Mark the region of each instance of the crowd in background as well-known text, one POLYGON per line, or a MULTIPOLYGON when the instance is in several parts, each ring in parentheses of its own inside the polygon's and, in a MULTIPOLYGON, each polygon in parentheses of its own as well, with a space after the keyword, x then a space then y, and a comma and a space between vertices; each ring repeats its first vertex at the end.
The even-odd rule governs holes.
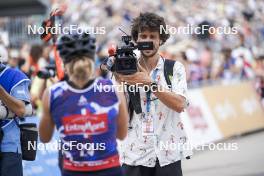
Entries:
MULTIPOLYGON (((101 60, 107 56, 107 48, 110 43, 119 43, 120 39, 123 34, 118 28, 120 27, 129 34, 130 24, 131 20, 141 12, 152 11, 164 17, 166 21, 170 26, 177 27, 190 25, 197 26, 204 24, 214 27, 224 26, 237 28, 237 34, 224 35, 206 33, 202 35, 190 34, 172 34, 169 40, 162 48, 162 55, 167 58, 181 61, 186 68, 189 87, 198 87, 207 84, 236 82, 241 80, 248 79, 254 80, 255 85, 258 93, 263 97, 264 87, 264 1, 252 0, 231 1, 225 0, 192 0, 188 1, 180 0, 158 0, 160 1, 146 0, 142 1, 138 0, 127 1, 123 0, 116 1, 110 0, 51 0, 51 8, 55 8, 62 3, 66 3, 68 7, 64 19, 64 25, 75 24, 82 26, 105 27, 106 34, 97 35, 98 53, 97 67, 101 60)), ((49 44, 33 44, 26 41, 19 48, 15 48, 4 46, 3 41, 0 47, 0 54, 6 58, 9 65, 20 69, 33 79, 35 78, 38 71, 48 65, 54 62, 52 48, 49 44)), ((0 29, 4 24, 0 23, 0 29)), ((33 19, 30 23, 34 23, 33 19)))

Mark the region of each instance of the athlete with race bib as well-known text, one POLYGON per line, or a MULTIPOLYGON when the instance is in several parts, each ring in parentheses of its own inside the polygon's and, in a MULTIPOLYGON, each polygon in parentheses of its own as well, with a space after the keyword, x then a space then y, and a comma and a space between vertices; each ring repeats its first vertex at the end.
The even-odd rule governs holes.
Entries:
POLYGON ((127 136, 128 122, 128 116, 124 94, 116 91, 110 79, 96 78, 93 77, 94 72, 95 40, 91 35, 84 33, 82 34, 69 34, 61 36, 58 41, 57 47, 64 64, 65 69, 68 79, 64 81, 55 84, 45 91, 43 98, 43 113, 40 125, 40 138, 42 142, 49 142, 52 136, 55 125, 60 135, 62 154, 63 167, 62 172, 62 176, 80 176, 84 175, 97 176, 119 176, 123 175, 121 170, 117 146, 116 138, 123 140, 127 136), (109 90, 103 88, 107 86, 114 89, 109 90))

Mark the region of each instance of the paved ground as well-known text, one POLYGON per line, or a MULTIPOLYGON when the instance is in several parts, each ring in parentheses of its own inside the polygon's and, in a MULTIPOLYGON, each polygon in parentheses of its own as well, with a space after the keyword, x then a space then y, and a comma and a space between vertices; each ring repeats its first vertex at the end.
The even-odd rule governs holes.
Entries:
POLYGON ((252 134, 245 136, 239 137, 222 142, 225 143, 232 143, 236 142, 239 150, 233 151, 211 151, 207 150, 194 153, 193 159, 183 161, 182 165, 183 169, 183 175, 186 176, 264 176, 264 131, 252 134))

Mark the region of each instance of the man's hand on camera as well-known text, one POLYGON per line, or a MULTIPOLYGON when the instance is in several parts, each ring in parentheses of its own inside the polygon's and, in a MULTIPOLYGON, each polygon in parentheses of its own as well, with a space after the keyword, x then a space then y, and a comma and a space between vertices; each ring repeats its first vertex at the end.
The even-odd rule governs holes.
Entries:
POLYGON ((151 85, 152 81, 152 80, 148 73, 142 66, 138 64, 139 72, 137 72, 131 75, 122 75, 118 74, 118 77, 120 81, 125 82, 130 85, 132 85, 141 84, 142 86, 145 85, 151 85))
POLYGON ((120 77, 123 76, 115 72, 113 72, 113 74, 115 78, 116 82, 118 82, 120 84, 122 81, 120 77))

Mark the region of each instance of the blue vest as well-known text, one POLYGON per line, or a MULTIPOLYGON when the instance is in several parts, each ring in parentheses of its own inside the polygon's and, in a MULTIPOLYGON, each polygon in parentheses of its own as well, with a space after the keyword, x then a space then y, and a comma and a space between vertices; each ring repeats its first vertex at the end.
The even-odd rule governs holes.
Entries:
POLYGON ((112 86, 112 81, 108 79, 96 79, 93 84, 84 90, 78 90, 73 88, 65 81, 52 86, 50 90, 50 112, 57 129, 61 137, 62 145, 66 146, 63 151, 63 161, 64 169, 75 171, 94 171, 120 166, 116 140, 116 131, 117 129, 116 120, 119 110, 119 101, 115 91, 109 91, 106 89, 99 90, 99 86, 112 86))
MULTIPOLYGON (((7 119, 9 120, 2 120, 0 121, 1 125, 2 130, 3 128, 4 136, 1 145, 1 152, 16 152, 21 153, 20 136, 20 130, 14 120, 7 119)), ((6 67, 0 74, 0 85, 10 94, 13 88, 24 81, 31 81, 26 77, 25 73, 24 75, 21 71, 8 67, 6 67)))

